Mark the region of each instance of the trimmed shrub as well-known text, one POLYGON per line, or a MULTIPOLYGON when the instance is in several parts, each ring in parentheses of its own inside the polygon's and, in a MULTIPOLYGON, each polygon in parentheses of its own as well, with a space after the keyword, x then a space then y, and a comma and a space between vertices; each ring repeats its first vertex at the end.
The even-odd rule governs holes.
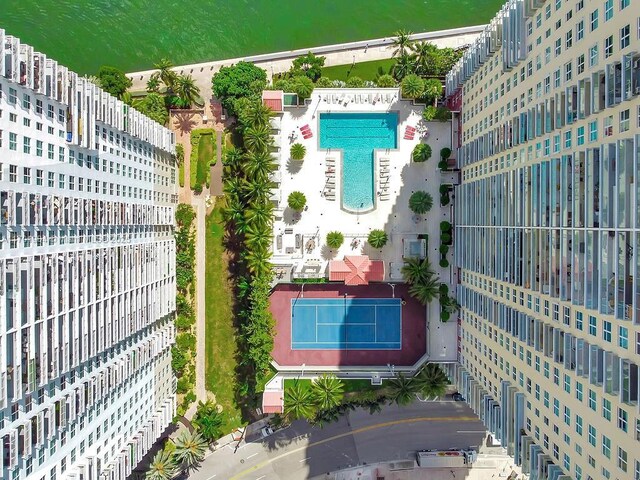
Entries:
POLYGON ((436 107, 432 105, 427 105, 429 106, 426 106, 422 114, 424 120, 427 121, 431 121, 435 118, 437 111, 436 107))
POLYGON ((452 226, 450 222, 446 221, 442 221, 440 224, 440 230, 443 232, 449 232, 452 230, 452 226))
POLYGON ((403 97, 413 99, 420 98, 424 92, 425 86, 424 80, 416 74, 410 74, 402 79, 401 86, 401 92, 403 97))
POLYGON ((441 184, 439 188, 439 192, 442 194, 445 194, 449 192, 450 186, 446 184, 441 184))
POLYGON ((381 88, 391 88, 396 86, 396 82, 392 75, 387 74, 383 74, 378 77, 376 81, 377 86, 381 88))
POLYGON ((446 258, 442 258, 439 263, 440 267, 445 268, 449 267, 449 263, 447 259, 446 258))
POLYGON ((448 162, 445 160, 440 160, 438 164, 438 168, 441 170, 447 170, 448 168, 448 162))
POLYGON ((439 292, 440 296, 447 296, 449 291, 448 285, 444 283, 441 283, 439 287, 439 292))
POLYGON ((386 233, 382 230, 377 229, 373 230, 369 233, 367 241, 374 248, 380 249, 384 247, 388 241, 388 237, 386 233))
POLYGON ((303 145, 299 143, 295 143, 291 146, 290 151, 290 156, 292 160, 301 161, 303 160, 306 154, 306 147, 303 145))
POLYGON ((179 394, 185 394, 194 388, 191 382, 189 382, 189 379, 185 377, 182 377, 178 379, 177 383, 176 392, 179 394))
POLYGON ((328 246, 332 249, 338 249, 342 245, 344 241, 344 237, 342 233, 337 231, 332 231, 327 234, 326 238, 326 242, 328 246))
POLYGON ((445 195, 441 195, 440 200, 441 206, 445 206, 449 204, 450 203, 450 199, 448 194, 443 194, 445 195))
POLYGON ((424 214, 431 210, 433 203, 432 197, 429 193, 422 191, 418 191, 413 193, 410 197, 409 202, 409 207, 414 213, 419 214, 424 214))
POLYGON ((446 160, 450 157, 451 153, 451 149, 450 149, 446 147, 441 149, 440 154, 441 159, 446 160))
POLYGON ((449 248, 448 246, 443 244, 444 245, 440 245, 439 250, 440 254, 443 256, 447 255, 449 250, 449 248))
POLYGON ((303 210, 306 205, 306 198, 303 193, 298 191, 294 191, 289 194, 288 199, 288 206, 293 210, 298 212, 303 210))
POLYGON ((445 311, 442 311, 441 314, 441 322, 445 323, 450 319, 450 315, 449 312, 445 311))
POLYGON ((430 158, 432 154, 432 148, 427 144, 422 144, 422 143, 415 146, 412 155, 412 160, 415 162, 424 162, 430 158))
POLYGON ((442 233, 441 236, 441 242, 446 245, 451 245, 452 238, 450 234, 448 233, 442 233))
POLYGON ((364 82, 361 78, 357 76, 349 77, 346 81, 346 86, 349 88, 361 88, 365 87, 364 82))
POLYGON ((333 81, 326 77, 320 77, 316 82, 316 87, 319 88, 331 88, 333 81))

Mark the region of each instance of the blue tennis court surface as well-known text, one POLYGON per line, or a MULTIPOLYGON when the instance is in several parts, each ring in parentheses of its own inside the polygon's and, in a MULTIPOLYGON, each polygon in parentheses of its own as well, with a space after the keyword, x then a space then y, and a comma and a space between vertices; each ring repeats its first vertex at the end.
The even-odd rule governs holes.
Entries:
POLYGON ((376 350, 401 350, 401 299, 391 298, 366 299, 360 298, 299 298, 291 300, 292 333, 291 331, 292 350, 328 349, 335 350, 359 349, 376 350))

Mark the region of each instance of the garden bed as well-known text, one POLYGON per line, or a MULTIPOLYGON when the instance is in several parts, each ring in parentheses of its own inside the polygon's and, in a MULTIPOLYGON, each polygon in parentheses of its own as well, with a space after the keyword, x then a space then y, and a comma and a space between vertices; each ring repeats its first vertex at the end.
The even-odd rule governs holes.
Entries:
POLYGON ((215 164, 216 158, 216 148, 215 131, 212 129, 199 129, 191 131, 191 143, 192 149, 190 157, 190 185, 191 189, 197 192, 202 191, 205 185, 209 188, 210 170, 210 165, 215 164))

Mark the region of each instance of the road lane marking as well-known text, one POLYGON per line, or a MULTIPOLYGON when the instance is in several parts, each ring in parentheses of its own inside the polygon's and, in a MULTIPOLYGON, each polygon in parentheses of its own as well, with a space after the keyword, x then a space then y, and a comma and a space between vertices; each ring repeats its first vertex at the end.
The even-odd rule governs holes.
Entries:
POLYGON ((371 425, 330 437, 284 453, 261 462, 231 477, 230 480, 237 480, 273 462, 292 454, 342 438, 353 435, 385 427, 420 422, 426 422, 430 421, 435 422, 464 421, 479 421, 477 417, 464 416, 462 417, 417 417, 385 422, 378 424, 371 425))
POLYGON ((263 475, 259 477, 255 480, 260 480, 266 477, 267 476, 263 475))
POLYGON ((258 455, 257 451, 256 453, 252 454, 247 457, 247 459, 249 459, 257 455, 258 455))
POLYGON ((307 457, 298 461, 300 462, 300 463, 305 461, 309 459, 311 457, 307 457))
POLYGON ((206 479, 207 480, 211 480, 217 476, 217 474, 215 474, 206 479))

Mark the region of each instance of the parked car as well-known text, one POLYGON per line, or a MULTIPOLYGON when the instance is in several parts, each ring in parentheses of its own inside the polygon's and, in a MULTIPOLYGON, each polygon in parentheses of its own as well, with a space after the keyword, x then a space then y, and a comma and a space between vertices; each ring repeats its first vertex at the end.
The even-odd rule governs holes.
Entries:
POLYGON ((452 397, 454 401, 465 401, 465 398, 458 392, 457 392, 453 394, 452 397))
POLYGON ((269 424, 261 429, 261 432, 262 438, 266 438, 273 434, 275 432, 269 424))

